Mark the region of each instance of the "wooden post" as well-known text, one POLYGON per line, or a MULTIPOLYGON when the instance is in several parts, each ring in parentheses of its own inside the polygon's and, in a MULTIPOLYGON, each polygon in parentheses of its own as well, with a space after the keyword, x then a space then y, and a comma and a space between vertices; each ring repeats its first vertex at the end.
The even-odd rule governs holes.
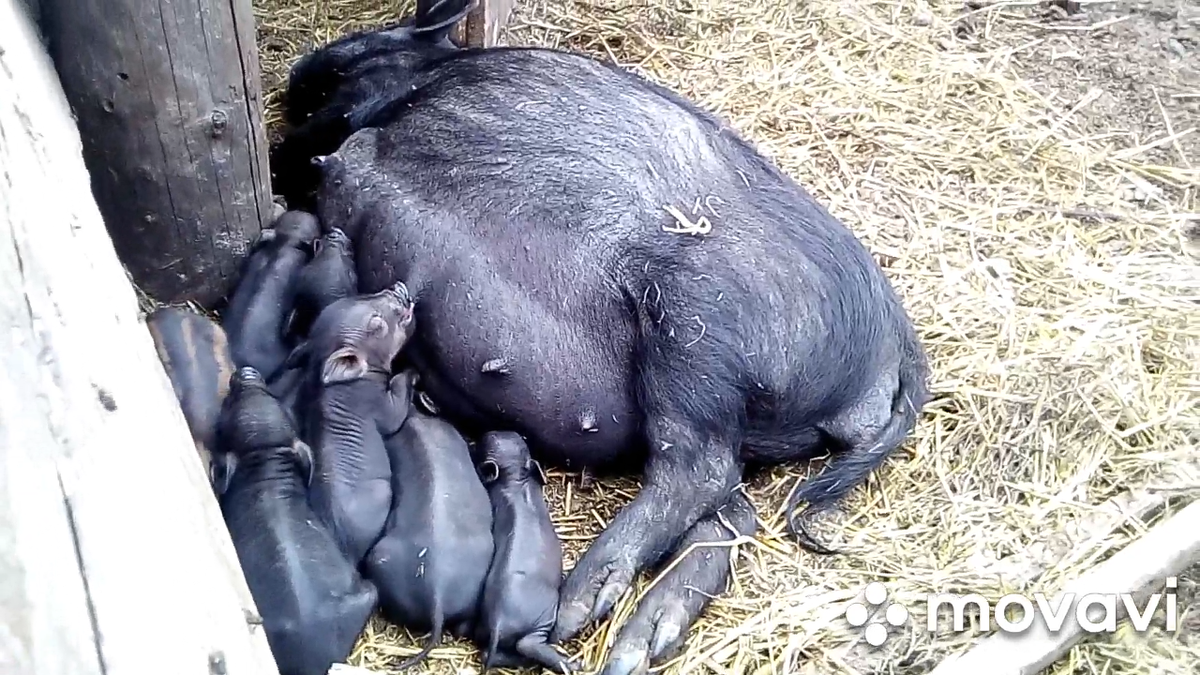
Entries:
POLYGON ((0 0, 0 633, 0 673, 7 675, 278 675, 229 536, 166 375, 92 195, 79 134, 54 71, 19 0, 0 0))
POLYGON ((465 20, 456 27, 458 43, 471 47, 491 47, 499 44, 500 33, 507 24, 515 5, 515 0, 477 0, 477 4, 465 20))
POLYGON ((93 192, 119 256, 137 285, 153 298, 167 303, 190 299, 210 307, 233 287, 248 241, 254 239, 272 212, 254 25, 250 0, 40 0, 42 24, 52 58, 83 137, 85 161, 91 173, 93 192))

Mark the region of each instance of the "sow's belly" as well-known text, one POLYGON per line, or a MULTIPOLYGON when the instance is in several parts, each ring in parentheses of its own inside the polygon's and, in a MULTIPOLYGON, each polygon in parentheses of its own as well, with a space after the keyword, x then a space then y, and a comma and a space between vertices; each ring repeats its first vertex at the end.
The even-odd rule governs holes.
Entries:
MULTIPOLYGON (((492 430, 515 430, 527 437, 534 455, 549 463, 572 469, 606 466, 615 461, 639 461, 642 454, 639 432, 642 420, 633 396, 630 339, 620 315, 602 316, 609 329, 595 332, 550 314, 535 303, 523 302, 512 294, 462 291, 462 284, 445 284, 420 291, 416 311, 416 333, 409 353, 422 377, 421 386, 446 415, 477 433, 492 430)), ((587 310, 593 316, 609 313, 594 305, 587 310)))

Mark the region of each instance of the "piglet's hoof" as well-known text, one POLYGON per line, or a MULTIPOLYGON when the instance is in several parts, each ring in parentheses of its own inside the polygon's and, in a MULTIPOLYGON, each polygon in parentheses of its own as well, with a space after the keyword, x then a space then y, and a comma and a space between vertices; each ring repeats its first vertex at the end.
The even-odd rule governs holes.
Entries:
POLYGON ((639 653, 629 652, 622 654, 613 654, 600 675, 645 675, 649 670, 649 661, 647 653, 643 651, 639 653))

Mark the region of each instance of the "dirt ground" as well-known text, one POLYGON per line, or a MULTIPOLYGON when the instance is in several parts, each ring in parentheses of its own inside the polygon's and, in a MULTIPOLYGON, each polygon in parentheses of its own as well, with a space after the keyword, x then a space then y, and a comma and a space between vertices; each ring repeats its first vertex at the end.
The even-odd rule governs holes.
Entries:
MULTIPOLYGON (((846 555, 822 558, 799 551, 782 531, 779 505, 796 481, 821 467, 781 467, 747 486, 761 517, 756 545, 740 549, 737 583, 712 605, 690 634, 687 651, 666 673, 922 674, 978 637, 973 632, 935 636, 907 626, 882 649, 869 649, 843 615, 868 580, 885 581, 891 598, 914 608, 931 592, 976 592, 993 599, 1015 590, 1054 590, 1107 558, 1200 493, 1200 159, 1200 1, 1103 2, 938 0, 520 0, 506 42, 568 48, 617 61, 719 113, 848 224, 876 252, 909 308, 932 358, 935 399, 909 445, 853 497, 827 531, 826 541, 846 555)), ((1178 580, 1179 629, 1087 637, 1045 673, 1049 675, 1191 675, 1200 671, 1200 565, 1178 580)), ((271 131, 278 131, 279 92, 294 57, 340 34, 389 21, 412 5, 378 0, 255 0, 271 131)), ((603 481, 585 494, 574 476, 553 473, 548 497, 567 550, 567 567, 637 489, 635 480, 603 481)), ((378 619, 369 628, 350 661, 381 672, 418 649, 411 635, 378 619)), ((462 641, 449 641, 416 673, 478 673, 476 651, 462 641)), ((613 637, 605 626, 566 646, 594 669, 613 637)))
MULTIPOLYGON (((1004 10, 1014 16, 1010 29, 1015 36, 1042 41, 1013 55, 1018 71, 1056 107, 1067 111, 1086 99, 1091 101, 1077 112, 1084 130, 1118 147, 1135 147, 1179 133, 1178 141, 1160 144, 1144 154, 1156 163, 1193 166, 1200 161, 1200 133, 1194 131, 1200 124, 1200 2, 1177 0, 1144 0, 1129 2, 1070 3, 1004 10)), ((980 31, 980 20, 963 21, 964 32, 980 31)))
MULTIPOLYGON (((968 13, 956 26, 956 36, 965 40, 998 29, 994 20, 1003 19, 999 37, 1016 47, 1011 61, 1022 77, 1052 105, 1065 113, 1096 141, 1116 149, 1146 148, 1138 155, 1151 163, 1194 168, 1200 165, 1200 0, 1136 0, 1119 2, 1060 0, 1045 2, 991 2, 987 0, 967 0, 968 13)), ((1182 194, 1180 204, 1195 212, 1200 194, 1194 185, 1182 194)), ((1200 218, 1183 227, 1195 246, 1200 244, 1200 218)), ((1142 201, 1153 196, 1129 185, 1126 196, 1132 201, 1142 201)))

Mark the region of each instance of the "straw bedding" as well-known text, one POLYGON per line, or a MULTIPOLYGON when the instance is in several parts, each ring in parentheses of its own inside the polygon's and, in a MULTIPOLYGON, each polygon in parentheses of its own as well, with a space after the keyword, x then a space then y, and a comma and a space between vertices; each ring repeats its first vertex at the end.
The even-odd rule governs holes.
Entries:
MULTIPOLYGON (((1179 52, 1200 49, 1191 15, 1176 13, 1166 30, 1153 10, 1189 3, 1137 3, 1140 16, 1097 27, 1111 6, 1068 18, 1055 2, 983 3, 813 0, 520 0, 506 41, 566 47, 617 60, 721 113, 856 231, 875 252, 904 298, 932 357, 934 398, 911 441, 820 530, 842 556, 820 557, 800 551, 785 534, 780 510, 787 491, 820 465, 781 467, 746 485, 760 513, 756 542, 739 546, 732 592, 714 602, 690 635, 686 652, 667 668, 672 673, 919 673, 968 644, 973 634, 925 631, 924 597, 931 592, 976 592, 990 598, 1021 590, 1052 592, 1200 493, 1200 233, 1197 83, 1179 52), (914 617, 881 648, 871 650, 843 618, 846 605, 877 579, 914 617), (1106 77, 1104 63, 1142 64, 1129 87, 1106 77), (1165 30, 1158 52, 1145 51, 1150 29, 1165 30), (1134 516, 1112 516, 1111 503, 1125 504, 1134 516)), ((350 29, 379 25, 410 8, 376 0, 258 0, 256 4, 262 69, 273 131, 279 126, 278 93, 295 56, 350 29)), ((1179 627, 1172 635, 1159 620, 1149 636, 1128 630, 1087 638, 1048 673, 1192 673, 1200 662, 1200 569, 1178 582, 1179 627)), ((578 476, 554 473, 547 491, 571 564, 612 515, 637 492, 635 480, 607 480, 581 490, 578 476)), ((374 619, 350 662, 380 671, 418 650, 412 635, 374 619)), ((463 642, 449 641, 418 670, 435 673, 478 672, 477 650, 463 642)), ((595 669, 613 636, 606 622, 565 647, 595 669)), ((625 617, 633 603, 627 597, 616 616, 625 617)))

